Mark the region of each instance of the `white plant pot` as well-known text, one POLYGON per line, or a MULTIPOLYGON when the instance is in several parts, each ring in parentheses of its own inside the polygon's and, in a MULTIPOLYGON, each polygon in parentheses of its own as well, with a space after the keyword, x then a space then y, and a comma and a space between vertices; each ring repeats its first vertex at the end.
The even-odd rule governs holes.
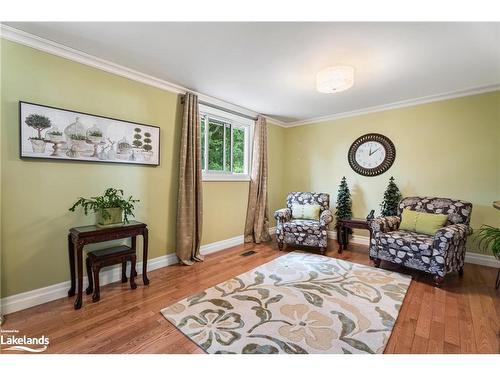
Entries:
POLYGON ((46 143, 44 140, 38 139, 30 139, 34 153, 45 153, 46 143))
POLYGON ((142 151, 142 154, 144 161, 150 161, 153 155, 153 152, 151 151, 142 151))
POLYGON ((59 143, 64 141, 64 139, 62 135, 54 135, 49 133, 48 136, 49 140, 54 143, 59 143))

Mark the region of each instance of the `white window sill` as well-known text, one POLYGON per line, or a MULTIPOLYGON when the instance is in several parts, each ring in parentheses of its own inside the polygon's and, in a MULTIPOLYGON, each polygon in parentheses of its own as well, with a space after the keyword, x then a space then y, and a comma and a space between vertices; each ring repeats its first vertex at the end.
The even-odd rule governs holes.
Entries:
POLYGON ((229 174, 207 173, 203 173, 202 176, 202 181, 250 181, 250 176, 247 174, 229 174))

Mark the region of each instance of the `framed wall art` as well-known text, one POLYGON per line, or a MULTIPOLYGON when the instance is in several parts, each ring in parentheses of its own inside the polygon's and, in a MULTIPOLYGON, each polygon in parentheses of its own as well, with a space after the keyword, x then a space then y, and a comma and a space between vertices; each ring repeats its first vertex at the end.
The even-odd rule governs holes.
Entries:
POLYGON ((19 105, 20 127, 20 157, 58 160, 136 164, 158 166, 160 162, 160 131, 159 127, 53 107, 20 101, 19 105))

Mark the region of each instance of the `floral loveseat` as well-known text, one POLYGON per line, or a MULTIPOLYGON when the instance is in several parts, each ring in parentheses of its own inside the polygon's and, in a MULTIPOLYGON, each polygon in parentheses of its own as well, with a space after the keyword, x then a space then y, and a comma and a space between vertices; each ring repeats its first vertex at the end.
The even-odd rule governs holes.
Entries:
POLYGON ((306 192, 290 192, 287 197, 287 207, 276 211, 273 215, 277 221, 276 232, 276 237, 279 249, 282 250, 284 244, 309 246, 314 247, 319 247, 322 255, 326 250, 328 225, 334 219, 329 209, 329 194, 324 193, 306 192), (319 220, 292 219, 292 204, 298 204, 316 204, 320 205, 320 216, 319 220))
POLYGON ((435 285, 440 285, 448 272, 458 271, 462 276, 466 249, 465 246, 467 237, 470 233, 469 225, 472 208, 472 203, 445 198, 423 197, 408 197, 401 201, 398 208, 398 216, 378 217, 370 223, 372 235, 370 246, 370 257, 374 262, 376 267, 380 266, 381 259, 433 274, 435 285), (416 211, 447 214, 448 218, 447 224, 433 236, 403 230, 399 230, 402 212, 404 208, 416 211))

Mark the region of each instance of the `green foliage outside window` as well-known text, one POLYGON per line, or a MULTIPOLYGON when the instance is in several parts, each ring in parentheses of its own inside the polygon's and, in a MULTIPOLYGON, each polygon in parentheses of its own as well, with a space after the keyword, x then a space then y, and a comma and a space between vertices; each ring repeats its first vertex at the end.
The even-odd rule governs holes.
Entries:
POLYGON ((244 173, 245 131, 246 130, 233 127, 231 124, 205 117, 201 117, 200 122, 200 141, 202 168, 205 168, 205 156, 208 157, 207 169, 210 171, 223 171, 237 173, 244 173), (208 136, 207 143, 208 151, 208 155, 205 155, 205 137, 208 136), (231 150, 232 152, 232 167, 231 164, 231 150), (232 140, 232 148, 231 145, 231 138, 232 140))

